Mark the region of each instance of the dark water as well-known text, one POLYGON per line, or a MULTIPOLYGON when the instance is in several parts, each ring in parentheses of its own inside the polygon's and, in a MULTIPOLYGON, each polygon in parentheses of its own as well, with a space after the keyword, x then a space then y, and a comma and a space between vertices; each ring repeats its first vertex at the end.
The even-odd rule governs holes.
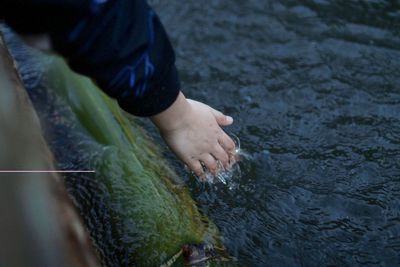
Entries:
POLYGON ((238 1, 177 1, 151 1, 166 26, 175 46, 184 92, 189 96, 203 101, 232 115, 236 121, 229 131, 239 136, 243 148, 251 157, 241 162, 242 175, 232 179, 239 187, 232 189, 222 185, 202 186, 189 179, 193 193, 202 210, 212 218, 225 237, 225 243, 231 254, 237 257, 241 266, 400 266, 400 1, 238 1))

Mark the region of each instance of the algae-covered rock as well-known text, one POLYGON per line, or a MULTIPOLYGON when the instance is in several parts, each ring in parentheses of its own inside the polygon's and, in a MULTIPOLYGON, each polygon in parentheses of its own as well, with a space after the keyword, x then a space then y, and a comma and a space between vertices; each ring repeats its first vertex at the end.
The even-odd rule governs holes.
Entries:
MULTIPOLYGON (((166 164, 157 148, 141 128, 124 114, 115 102, 101 92, 89 79, 72 72, 62 59, 41 54, 28 49, 20 44, 11 36, 10 38, 15 58, 19 61, 22 77, 28 77, 26 83, 29 94, 42 122, 47 140, 58 162, 58 169, 83 170, 94 170, 95 173, 76 172, 65 175, 66 185, 86 224, 104 264, 108 266, 158 266, 166 262, 179 253, 184 245, 193 244, 209 244, 222 251, 222 247, 217 228, 199 212, 187 189, 176 175, 166 164), (32 69, 28 65, 40 67, 32 69)), ((175 264, 183 264, 181 256, 175 264)))

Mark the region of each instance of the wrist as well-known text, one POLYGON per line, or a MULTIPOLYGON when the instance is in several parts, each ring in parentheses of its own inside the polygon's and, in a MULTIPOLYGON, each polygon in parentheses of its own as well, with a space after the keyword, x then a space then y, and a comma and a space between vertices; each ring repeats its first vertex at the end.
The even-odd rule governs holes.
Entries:
POLYGON ((191 112, 191 106, 181 91, 173 104, 168 108, 162 112, 158 114, 154 115, 150 117, 151 121, 156 125, 160 132, 165 132, 172 131, 181 127, 185 123, 185 119, 191 112))

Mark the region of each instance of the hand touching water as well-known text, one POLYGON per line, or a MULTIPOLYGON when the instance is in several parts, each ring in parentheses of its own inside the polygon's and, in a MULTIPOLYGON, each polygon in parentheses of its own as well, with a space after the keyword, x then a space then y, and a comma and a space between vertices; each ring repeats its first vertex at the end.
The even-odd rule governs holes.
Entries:
POLYGON ((212 174, 216 175, 218 170, 218 165, 216 160, 219 160, 225 168, 229 168, 231 159, 234 153, 235 145, 231 138, 222 130, 220 126, 226 126, 232 124, 233 120, 231 117, 227 116, 205 104, 192 100, 187 100, 181 92, 173 105, 163 112, 150 118, 159 129, 162 136, 171 149, 177 156, 182 161, 198 176, 202 177, 204 173, 202 163, 212 174))

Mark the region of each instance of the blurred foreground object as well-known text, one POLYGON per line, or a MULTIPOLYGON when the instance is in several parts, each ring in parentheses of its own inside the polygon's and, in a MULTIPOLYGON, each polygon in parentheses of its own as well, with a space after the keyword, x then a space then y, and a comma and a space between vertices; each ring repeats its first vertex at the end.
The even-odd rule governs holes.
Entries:
MULTIPOLYGON (((14 267, 23 266, 99 266, 85 230, 79 219, 59 177, 53 173, 0 173, 0 266, 10 266, 14 267)), ((16 69, 15 64, 6 47, 3 38, 0 33, 0 159, 0 170, 54 170, 53 158, 42 136, 39 120, 26 93, 16 69)))

